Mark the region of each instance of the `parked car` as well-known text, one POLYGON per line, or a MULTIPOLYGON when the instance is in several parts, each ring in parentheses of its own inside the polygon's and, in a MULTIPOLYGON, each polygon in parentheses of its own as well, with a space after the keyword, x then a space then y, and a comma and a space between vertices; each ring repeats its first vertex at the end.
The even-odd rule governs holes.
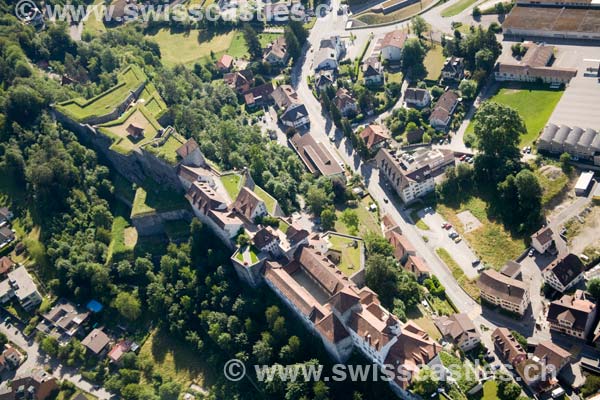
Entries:
POLYGON ((384 203, 389 203, 389 200, 386 198, 383 199, 384 203))
POLYGON ((460 236, 456 236, 458 237, 454 238, 454 242, 457 243, 461 242, 462 238, 460 236))
POLYGON ((533 257, 534 253, 534 249, 533 248, 528 252, 528 256, 530 257, 533 257))
POLYGON ((480 260, 478 259, 472 261, 472 266, 476 266, 480 264, 480 260))
POLYGON ((457 233, 453 231, 454 232, 451 232, 447 235, 452 239, 454 239, 458 237, 459 236, 458 233, 457 233))
POLYGON ((445 229, 448 230, 452 228, 453 226, 449 223, 447 223, 445 229))

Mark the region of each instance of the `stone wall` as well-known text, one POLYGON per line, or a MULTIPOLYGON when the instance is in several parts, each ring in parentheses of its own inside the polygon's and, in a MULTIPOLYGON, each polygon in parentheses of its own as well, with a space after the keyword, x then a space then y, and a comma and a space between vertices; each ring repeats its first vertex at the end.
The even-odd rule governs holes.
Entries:
POLYGON ((164 223, 168 221, 173 221, 182 219, 184 220, 191 221, 193 215, 187 210, 176 210, 160 213, 150 213, 132 217, 132 223, 140 236, 148 236, 163 233, 165 228, 164 223))

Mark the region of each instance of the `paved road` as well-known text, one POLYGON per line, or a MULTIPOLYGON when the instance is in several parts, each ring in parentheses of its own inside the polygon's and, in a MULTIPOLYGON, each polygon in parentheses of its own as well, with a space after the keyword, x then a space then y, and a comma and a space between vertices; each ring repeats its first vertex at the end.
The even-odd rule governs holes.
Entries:
POLYGON ((38 343, 33 340, 28 340, 15 326, 7 327, 5 323, 1 321, 0 326, 0 332, 4 333, 8 338, 12 342, 27 352, 27 360, 20 366, 16 372, 2 373, 0 381, 4 381, 13 377, 17 374, 25 373, 35 368, 44 368, 48 365, 52 370, 53 376, 60 380, 67 380, 71 382, 80 389, 93 395, 102 400, 110 399, 112 395, 102 388, 97 389, 90 383, 83 379, 79 371, 75 368, 63 366, 57 360, 51 359, 47 356, 43 354, 39 348, 38 343))

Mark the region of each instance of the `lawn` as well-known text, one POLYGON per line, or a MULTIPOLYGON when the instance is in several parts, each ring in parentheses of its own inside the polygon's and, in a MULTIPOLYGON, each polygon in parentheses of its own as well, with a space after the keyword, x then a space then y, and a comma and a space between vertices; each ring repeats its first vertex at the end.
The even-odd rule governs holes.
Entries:
MULTIPOLYGON (((379 223, 379 217, 376 211, 374 212, 368 210, 367 207, 374 202, 371 196, 364 197, 356 208, 351 208, 357 213, 359 220, 359 227, 358 225, 359 236, 368 232, 380 233, 381 229, 379 223)), ((336 214, 338 219, 335 223, 334 231, 345 234, 351 235, 350 230, 341 220, 342 213, 346 207, 336 209, 336 214)))
MULTIPOLYGON (((88 17, 83 23, 83 32, 85 32, 95 36, 106 32, 106 28, 103 21, 101 17, 102 13, 99 12, 98 15, 101 18, 96 18, 96 14, 93 10, 88 17)), ((95 0, 93 4, 99 6, 105 3, 103 0, 95 0)), ((97 9, 100 11, 100 8, 97 9)))
POLYGON ((454 355, 445 351, 439 352, 440 360, 445 367, 451 371, 452 375, 456 380, 456 382, 463 393, 466 393, 478 383, 477 373, 472 364, 468 361, 463 361, 454 355))
POLYGON ((418 216, 419 210, 415 210, 411 211, 410 216, 414 223, 417 227, 418 228, 422 230, 430 230, 429 226, 418 216))
POLYGON ((407 311, 407 318, 413 321, 420 327, 427 332, 432 339, 437 340, 441 339, 442 335, 436 326, 431 316, 426 313, 420 305, 416 311, 407 311))
POLYGON ((78 121, 84 121, 90 118, 108 114, 129 95, 130 91, 137 89, 147 78, 144 72, 138 66, 132 65, 123 70, 118 77, 118 84, 95 97, 88 100, 81 98, 77 98, 57 104, 56 109, 78 121))
MULTIPOLYGON (((546 124, 556 105, 560 99, 564 91, 562 90, 553 90, 545 86, 529 84, 503 84, 500 89, 490 100, 502 104, 512 107, 519 112, 525 123, 527 133, 521 137, 520 147, 532 144, 546 124)), ((474 125, 472 121, 467 128, 466 134, 472 134, 474 131, 474 125)))
POLYGON ((214 34, 206 31, 192 30, 185 32, 173 32, 165 27, 154 34, 147 35, 147 37, 157 42, 160 48, 162 61, 167 66, 172 66, 176 64, 184 64, 188 65, 210 57, 212 51, 215 55, 225 53, 229 48, 237 31, 230 31, 226 33, 220 33, 214 34))
POLYGON ((327 236, 333 250, 339 251, 341 254, 341 259, 338 267, 345 275, 349 277, 358 271, 361 266, 361 249, 363 245, 362 241, 358 245, 354 245, 356 241, 336 234, 327 236))
POLYGON ((240 191, 241 187, 241 175, 233 173, 231 174, 225 175, 221 177, 221 181, 225 189, 229 195, 232 201, 236 201, 235 200, 240 191))
POLYGON ((480 294, 478 286, 477 288, 476 280, 469 280, 466 276, 461 268, 452 257, 444 248, 439 248, 435 250, 437 254, 440 258, 447 266, 451 272, 453 276, 457 282, 463 289, 467 294, 473 298, 478 301, 480 294))
POLYGON ((526 247, 523 239, 512 237, 510 232, 506 231, 503 226, 487 217, 487 203, 479 197, 470 197, 467 201, 456 208, 441 204, 437 205, 437 210, 468 242, 470 246, 484 264, 498 269, 505 265, 507 261, 512 260, 519 256, 524 251, 526 247), (456 214, 468 210, 481 222, 482 226, 467 233, 464 232, 464 226, 456 214))
POLYGON ((276 204, 276 200, 268 193, 265 190, 258 186, 255 186, 254 190, 253 190, 256 195, 264 201, 266 206, 269 213, 273 214, 275 209, 276 204))
POLYGON ((555 168, 540 169, 535 172, 540 184, 543 189, 542 204, 544 206, 548 205, 551 201, 563 191, 569 182, 568 176, 561 171, 558 167, 553 167, 555 168))
POLYGON ((478 0, 459 0, 459 1, 448 7, 443 10, 442 9, 441 15, 444 17, 451 17, 456 15, 460 13, 475 3, 478 0))
POLYGON ((161 126, 156 120, 152 118, 149 112, 142 106, 137 106, 117 120, 98 126, 98 130, 112 139, 113 143, 109 149, 125 155, 151 141, 157 134, 161 126), (135 139, 127 132, 127 128, 131 123, 144 129, 143 138, 139 139, 135 139))
POLYGON ((392 73, 393 72, 386 72, 386 83, 395 83, 402 84, 403 80, 403 75, 401 71, 400 71, 392 73))
POLYGON ((162 145, 155 147, 151 144, 143 148, 152 153, 158 157, 164 160, 173 165, 175 165, 178 161, 178 156, 176 152, 185 142, 184 138, 174 132, 172 132, 167 139, 162 145))
MULTIPOLYGON (((164 189, 166 190, 147 191, 144 187, 139 187, 136 192, 131 213, 131 218, 145 214, 156 213, 181 209, 189 209, 189 204, 182 194, 174 190, 164 189)), ((146 187, 157 188, 161 186, 153 182, 153 184, 147 184, 146 187)))
POLYGON ((498 387, 496 381, 492 380, 489 380, 484 383, 483 388, 483 396, 481 400, 497 400, 498 398, 497 393, 498 387))
POLYGON ((425 0, 413 4, 387 14, 377 13, 368 11, 357 15, 356 19, 368 25, 390 23, 396 21, 400 21, 409 19, 423 10, 434 2, 434 0, 425 0))
MULTIPOLYGON (((141 348, 139 356, 141 360, 147 361, 149 365, 153 366, 154 371, 158 372, 165 380, 172 380, 186 387, 193 382, 201 384, 202 380, 202 375, 201 370, 204 365, 202 358, 189 348, 190 346, 178 340, 166 332, 159 330, 155 330, 150 335, 141 348)), ((150 384, 153 382, 142 382, 142 384, 150 384)))
POLYGON ((123 216, 116 216, 113 220, 111 235, 111 241, 108 248, 107 257, 107 264, 110 264, 114 256, 119 259, 120 259, 119 255, 123 255, 129 252, 132 254, 137 240, 137 232, 134 227, 131 230, 128 222, 123 216))
POLYGON ((437 82, 439 80, 444 63, 446 59, 443 54, 443 50, 441 46, 436 44, 430 48, 424 60, 424 64, 427 70, 426 80, 435 81, 437 82))
MULTIPOLYGON (((250 57, 245 39, 243 33, 238 31, 235 34, 227 51, 227 53, 233 57, 242 58, 248 58, 250 57)), ((277 33, 259 33, 258 35, 260 43, 263 48, 283 34, 277 33)))
POLYGON ((236 258, 239 262, 244 263, 244 261, 249 259, 251 266, 259 261, 258 255, 258 251, 253 245, 251 246, 246 246, 237 251, 236 258))

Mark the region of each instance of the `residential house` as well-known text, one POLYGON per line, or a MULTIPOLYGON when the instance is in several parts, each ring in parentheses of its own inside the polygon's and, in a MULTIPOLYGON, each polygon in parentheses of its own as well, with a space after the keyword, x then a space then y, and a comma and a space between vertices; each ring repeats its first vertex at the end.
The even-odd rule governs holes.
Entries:
POLYGON ((585 340, 593 328, 597 311, 597 304, 587 299, 585 292, 577 289, 573 295, 564 295, 559 299, 551 302, 548 310, 547 319, 550 325, 550 329, 566 335, 585 340))
POLYGON ((329 151, 326 146, 319 142, 317 142, 311 134, 307 133, 303 135, 297 133, 290 139, 290 143, 310 172, 316 175, 320 174, 324 176, 345 180, 344 170, 329 151))
POLYGON ((523 316, 529 305, 530 301, 530 295, 528 286, 521 281, 508 277, 492 269, 489 269, 482 272, 478 280, 478 285, 480 289, 481 298, 489 303, 500 307, 506 310, 517 314, 523 316))
POLYGON ((4 256, 0 258, 0 280, 5 275, 16 265, 9 256, 4 256))
POLYGON ((382 147, 376 155, 376 163, 380 170, 401 198, 403 202, 408 203, 429 193, 434 190, 435 184, 431 169, 429 165, 423 165, 410 161, 399 153, 382 147))
POLYGON ((429 118, 430 125, 439 130, 446 130, 450 122, 452 116, 459 102, 459 96, 453 91, 449 90, 444 93, 437 101, 429 118))
POLYGON ((289 55, 286 42, 285 37, 282 35, 268 45, 264 52, 263 58, 263 62, 269 63, 274 66, 285 66, 289 59, 289 55))
POLYGON ((68 341, 71 337, 80 337, 82 332, 82 328, 89 316, 89 312, 63 299, 58 302, 55 306, 46 313, 42 315, 42 320, 35 329, 47 334, 52 334, 68 341))
POLYGON ((455 57, 453 56, 446 59, 443 66, 441 71, 443 80, 448 80, 459 81, 463 79, 464 75, 464 59, 460 57, 455 57))
POLYGON ((520 364, 527 359, 527 354, 508 329, 503 327, 498 327, 492 333, 492 338, 496 352, 500 355, 502 359, 514 367, 520 364))
POLYGON ((25 359, 25 356, 22 354, 15 348, 9 345, 5 345, 5 349, 2 352, 0 356, 0 372, 4 369, 17 369, 25 359))
POLYGON ((404 94, 404 100, 407 105, 421 108, 428 106, 431 100, 431 95, 427 89, 415 88, 407 88, 404 94))
POLYGON ((0 400, 19 400, 23 399, 32 400, 44 400, 53 396, 59 391, 59 387, 57 379, 45 371, 40 369, 37 369, 15 376, 0 394, 0 400))
POLYGON ((412 244, 405 235, 403 235, 399 227, 394 224, 393 226, 385 230, 384 235, 385 237, 392 246, 394 250, 394 256, 400 263, 405 263, 408 257, 416 255, 416 250, 412 244))
POLYGON ((481 343, 481 336, 468 314, 464 313, 460 313, 449 316, 441 316, 434 322, 444 337, 458 346, 461 350, 466 352, 471 350, 481 343))
POLYGON ((564 68, 551 65, 555 59, 556 48, 552 46, 530 42, 525 42, 520 45, 526 49, 525 55, 517 60, 510 56, 501 57, 495 68, 494 76, 497 81, 509 81, 532 82, 540 81, 550 84, 567 84, 577 73, 577 69, 573 68, 564 68))
POLYGON ((86 346, 87 351, 94 355, 99 357, 105 355, 108 349, 111 340, 102 329, 95 328, 80 342, 85 348, 86 346))
POLYGON ((281 123, 286 126, 292 128, 299 128, 306 125, 310 124, 310 118, 307 110, 304 104, 294 104, 290 106, 281 114, 280 119, 281 123))
POLYGON ((425 261, 420 257, 416 255, 408 255, 406 263, 404 265, 404 269, 416 275, 417 279, 421 282, 425 279, 431 276, 431 272, 425 261))
POLYGON ((377 124, 370 124, 364 129, 360 132, 360 136, 369 151, 376 151, 386 144, 386 142, 390 139, 390 135, 385 127, 381 125, 377 124))
POLYGON ((543 270, 542 275, 546 283, 554 289, 561 293, 563 293, 573 287, 584 279, 585 266, 577 256, 573 254, 569 254, 567 255, 556 259, 543 270))
POLYGON ((5 303, 11 299, 16 298, 21 306, 26 310, 30 311, 42 301, 42 297, 38 291, 35 283, 30 275, 24 266, 21 266, 7 273, 7 278, 0 282, 0 303, 5 303))
POLYGON ((10 228, 8 225, 5 225, 0 227, 0 249, 1 249, 7 246, 11 243, 16 239, 15 233, 10 228))
POLYGON ((259 107, 263 107, 267 106, 273 102, 272 95, 274 91, 273 83, 269 82, 252 88, 244 94, 244 101, 247 108, 251 109, 255 109, 259 107))
POLYGON ((572 357, 571 353, 550 341, 541 341, 536 347, 533 355, 533 359, 549 370, 551 370, 553 374, 557 374, 571 361, 572 357))
POLYGON ((402 56, 402 51, 405 43, 408 37, 407 33, 401 30, 394 30, 394 31, 387 33, 383 38, 380 43, 381 55, 382 60, 386 61, 395 62, 399 62, 402 56))
POLYGON ((321 40, 319 47, 315 52, 313 63, 313 68, 315 72, 322 70, 337 70, 339 65, 339 61, 342 57, 345 51, 345 46, 343 40, 338 36, 331 36, 330 38, 321 40))
POLYGON ((280 85, 273 91, 271 95, 274 101, 277 108, 281 110, 285 110, 291 105, 300 103, 299 97, 296 91, 289 85, 280 85))
POLYGON ((368 86, 373 86, 380 85, 384 83, 384 71, 383 66, 378 57, 370 57, 362 63, 362 69, 364 84, 368 86))
POLYGON ((0 226, 7 224, 14 218, 14 214, 6 207, 0 207, 0 226))
POLYGON ((344 88, 339 88, 336 93, 333 102, 343 116, 348 117, 357 114, 358 110, 358 106, 356 101, 352 95, 350 91, 344 88))
POLYGON ((329 86, 333 86, 335 79, 335 70, 320 70, 315 73, 314 80, 316 89, 320 92, 329 86))
POLYGON ((124 354, 128 353, 131 349, 131 342, 126 340, 121 340, 112 347, 108 354, 109 361, 113 363, 119 364, 124 354))
POLYGON ((224 72, 229 72, 233 66, 233 62, 234 60, 232 56, 225 54, 216 62, 216 67, 219 71, 224 72))
POLYGON ((254 82, 253 74, 251 70, 245 70, 241 71, 236 71, 224 74, 223 80, 226 85, 240 94, 244 93, 250 90, 254 82))
POLYGON ((531 244, 534 249, 541 254, 545 253, 552 245, 554 243, 553 238, 554 234, 552 230, 549 226, 543 227, 531 236, 531 244))
POLYGON ((518 263, 514 261, 510 260, 504 265, 500 271, 501 274, 510 278, 514 279, 518 279, 521 275, 521 265, 518 263))

